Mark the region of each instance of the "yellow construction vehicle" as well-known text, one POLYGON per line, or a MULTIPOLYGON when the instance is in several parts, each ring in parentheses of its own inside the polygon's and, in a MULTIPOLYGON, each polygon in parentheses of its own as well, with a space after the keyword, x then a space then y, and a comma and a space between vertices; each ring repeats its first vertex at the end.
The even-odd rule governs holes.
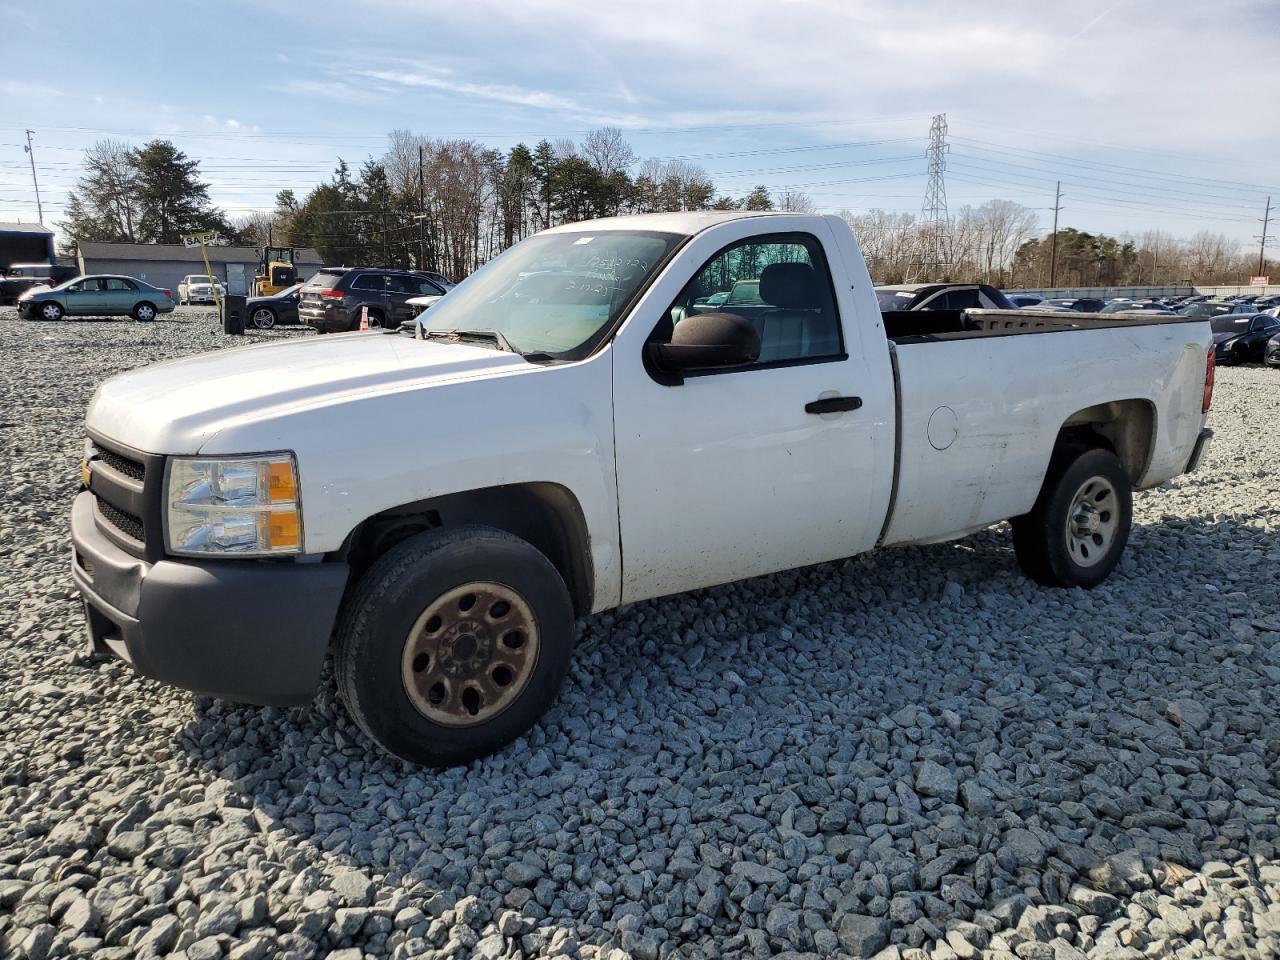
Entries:
POLYGON ((271 296, 297 283, 297 270, 295 264, 295 249, 269 246, 261 249, 260 272, 254 276, 253 296, 271 296))

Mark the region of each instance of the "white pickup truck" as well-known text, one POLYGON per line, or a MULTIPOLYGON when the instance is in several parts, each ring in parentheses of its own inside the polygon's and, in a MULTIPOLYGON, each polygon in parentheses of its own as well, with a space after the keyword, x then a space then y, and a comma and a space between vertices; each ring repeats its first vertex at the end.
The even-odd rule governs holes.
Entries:
POLYGON ((73 505, 73 576, 84 598, 93 649, 127 659, 141 673, 206 694, 266 705, 307 702, 330 652, 346 707, 374 741, 402 758, 435 765, 462 762, 495 750, 527 730, 556 698, 575 642, 574 618, 627 603, 852 555, 887 545, 951 540, 1009 518, 1022 569, 1043 585, 1093 587, 1115 567, 1129 534, 1132 492, 1194 469, 1211 434, 1204 427, 1213 383, 1212 338, 1206 320, 978 310, 882 313, 855 237, 839 218, 807 214, 682 213, 619 218, 557 227, 522 242, 470 277, 405 330, 356 333, 216 352, 141 369, 104 382, 89 407, 82 491, 73 505))

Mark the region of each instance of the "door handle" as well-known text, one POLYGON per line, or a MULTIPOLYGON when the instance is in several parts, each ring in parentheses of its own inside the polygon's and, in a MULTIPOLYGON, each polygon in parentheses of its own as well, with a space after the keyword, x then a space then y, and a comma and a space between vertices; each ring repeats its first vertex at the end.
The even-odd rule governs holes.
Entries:
POLYGON ((806 413, 813 414, 821 414, 839 412, 845 412, 859 409, 862 405, 861 397, 844 397, 838 396, 819 399, 806 403, 805 408, 806 413))

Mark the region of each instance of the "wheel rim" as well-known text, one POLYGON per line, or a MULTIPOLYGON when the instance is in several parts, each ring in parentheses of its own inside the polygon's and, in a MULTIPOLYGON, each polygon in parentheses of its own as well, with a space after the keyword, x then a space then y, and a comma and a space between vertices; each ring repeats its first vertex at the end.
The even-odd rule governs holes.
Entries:
POLYGON ((1119 523, 1119 499, 1113 484, 1106 477, 1094 476, 1084 482, 1074 495, 1066 523, 1067 543, 1072 560, 1079 566, 1090 567, 1102 561, 1109 553, 1114 543, 1119 523))
POLYGON ((536 619, 528 603, 512 588, 494 582, 472 582, 452 589, 428 605, 415 622, 406 640, 402 660, 402 676, 405 690, 416 709, 430 721, 449 727, 468 727, 488 722, 509 707, 525 689, 536 667, 539 651, 539 633, 536 619))
POLYGON ((137 308, 137 313, 138 319, 146 321, 151 320, 154 316, 154 310, 150 307, 146 305, 142 305, 137 308))
POLYGON ((45 319, 52 320, 57 320, 60 315, 60 310, 58 306, 54 304, 47 304, 42 309, 42 315, 45 319))
POLYGON ((270 329, 274 324, 274 316, 270 310, 264 308, 255 311, 252 316, 252 320, 256 328, 261 329, 270 329))

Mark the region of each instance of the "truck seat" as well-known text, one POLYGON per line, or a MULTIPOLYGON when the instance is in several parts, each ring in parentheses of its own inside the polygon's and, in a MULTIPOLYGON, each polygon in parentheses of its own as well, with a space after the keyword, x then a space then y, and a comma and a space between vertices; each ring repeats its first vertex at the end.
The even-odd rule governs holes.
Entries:
POLYGON ((760 275, 760 297, 769 307, 760 316, 761 351, 758 363, 839 352, 836 344, 830 340, 834 327, 831 317, 824 317, 822 292, 816 273, 810 264, 802 262, 786 262, 767 265, 760 275))

